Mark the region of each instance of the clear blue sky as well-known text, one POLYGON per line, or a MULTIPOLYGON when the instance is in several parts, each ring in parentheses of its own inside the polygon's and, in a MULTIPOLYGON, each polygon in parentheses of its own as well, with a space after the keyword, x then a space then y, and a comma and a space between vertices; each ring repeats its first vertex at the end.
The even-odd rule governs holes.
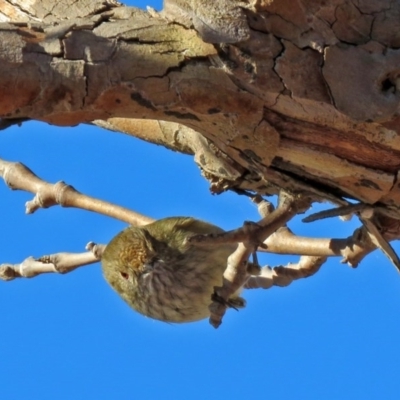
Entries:
MULTIPOLYGON (((108 286, 102 278, 99 264, 83 268, 67 275, 45 275, 29 280, 22 279, 0 284, 1 320, 0 343, 0 399, 98 399, 248 399, 257 398, 280 399, 398 399, 400 391, 400 275, 381 253, 373 252, 355 271, 333 258, 314 277, 296 282, 289 287, 246 292, 247 308, 238 312, 230 311, 219 329, 215 330, 205 321, 183 325, 167 324, 147 319, 131 311, 108 286)), ((228 229, 240 226, 244 220, 258 220, 255 209, 246 198, 229 194, 212 197, 192 158, 119 134, 92 127, 58 128, 34 122, 0 132, 0 157, 25 163, 40 176, 51 182, 63 180, 85 193, 115 202, 156 218, 179 215, 199 217, 228 229)), ((53 208, 28 216, 24 215, 24 203, 32 196, 22 192, 13 192, 0 183, 2 218, 0 262, 19 262, 29 255, 38 256, 60 251, 82 251, 87 241, 108 242, 125 224, 80 210, 53 208)), ((346 237, 358 224, 356 220, 346 223, 330 220, 306 225, 295 221, 289 225, 296 233, 317 236, 346 237)), ((291 257, 265 256, 262 261, 271 264, 286 263, 291 257)))

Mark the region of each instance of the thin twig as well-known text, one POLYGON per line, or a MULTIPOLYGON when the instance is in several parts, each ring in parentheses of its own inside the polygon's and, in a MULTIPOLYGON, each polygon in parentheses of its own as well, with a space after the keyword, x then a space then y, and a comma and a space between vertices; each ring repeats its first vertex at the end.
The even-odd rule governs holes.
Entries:
POLYGON ((64 252, 47 255, 37 258, 29 257, 19 264, 0 264, 0 279, 7 281, 17 278, 31 278, 44 273, 59 273, 63 274, 68 273, 80 267, 98 262, 101 258, 102 253, 105 249, 105 245, 97 245, 90 241, 86 247, 88 251, 81 253, 68 253, 64 252))
POLYGON ((261 268, 259 275, 250 277, 244 286, 245 289, 252 289, 259 288, 268 289, 273 286, 279 286, 281 287, 290 285, 295 280, 309 277, 315 274, 325 262, 327 258, 325 257, 318 257, 302 256, 297 264, 293 264, 291 263, 285 266, 279 266, 272 268, 268 266, 261 268))
POLYGON ((358 203, 356 204, 351 204, 330 209, 321 211, 310 215, 302 219, 302 222, 308 223, 323 219, 341 216, 344 216, 355 213, 364 209, 367 207, 371 207, 367 204, 363 203, 358 203))
POLYGON ((357 215, 364 226, 373 244, 380 249, 396 268, 399 273, 400 271, 400 258, 389 243, 380 232, 374 221, 374 214, 381 212, 385 212, 384 208, 380 207, 376 207, 363 203, 357 203, 322 211, 308 216, 302 220, 302 221, 307 223, 322 219, 346 215, 353 213, 357 215))
POLYGON ((387 240, 385 239, 376 226, 373 221, 373 214, 367 213, 360 213, 359 217, 367 231, 373 244, 382 251, 391 262, 396 268, 399 273, 400 271, 400 260, 397 254, 387 240))
POLYGON ((13 190, 22 190, 35 194, 34 198, 26 203, 26 214, 34 213, 38 208, 47 208, 58 204, 64 207, 72 207, 79 208, 98 213, 123 221, 136 226, 145 225, 154 221, 150 218, 123 207, 82 194, 69 185, 61 181, 54 184, 47 183, 36 175, 27 167, 21 163, 10 162, 0 159, 0 175, 8 186, 13 190))

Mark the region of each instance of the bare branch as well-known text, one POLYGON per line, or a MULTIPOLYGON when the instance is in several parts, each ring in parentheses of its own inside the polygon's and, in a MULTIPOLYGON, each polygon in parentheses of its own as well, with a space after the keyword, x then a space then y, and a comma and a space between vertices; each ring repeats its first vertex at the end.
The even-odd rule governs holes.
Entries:
POLYGON ((288 227, 282 227, 270 236, 264 241, 265 247, 259 247, 257 251, 279 254, 303 255, 318 256, 344 256, 347 247, 351 247, 353 242, 354 242, 352 237, 342 239, 340 238, 315 238, 299 236, 295 235, 288 227))
POLYGON ((366 208, 367 207, 371 207, 367 204, 361 203, 351 204, 326 210, 321 211, 310 215, 302 219, 302 222, 308 223, 323 219, 341 216, 346 216, 357 212, 366 208))
MULTIPOLYGON (((240 241, 236 250, 228 259, 227 267, 224 273, 223 287, 215 287, 215 295, 214 300, 210 306, 210 324, 216 328, 221 324, 223 316, 229 304, 229 299, 245 284, 249 277, 247 266, 247 261, 249 257, 265 239, 292 218, 297 213, 302 212, 310 206, 310 200, 302 198, 293 198, 292 196, 282 193, 280 197, 280 203, 277 209, 268 214, 270 208, 263 209, 267 215, 257 224, 245 224, 244 229, 227 232, 225 235, 226 242, 240 241)), ((223 242, 224 238, 224 234, 219 235, 203 235, 204 241, 200 235, 192 238, 194 243, 198 239, 201 243, 215 238, 218 242, 223 242)))
POLYGON ((261 268, 259 276, 251 276, 247 281, 243 288, 249 289, 262 288, 267 289, 273 286, 287 286, 297 279, 306 278, 315 274, 327 259, 326 257, 320 257, 302 256, 297 264, 293 264, 291 263, 286 266, 279 266, 272 268, 268 266, 261 268))
POLYGON ((6 184, 13 190, 23 190, 35 194, 34 198, 26 203, 26 214, 34 213, 38 208, 47 208, 58 204, 64 207, 75 207, 102 214, 128 223, 132 225, 145 225, 154 221, 153 219, 120 206, 85 195, 75 190, 72 186, 68 185, 61 181, 54 184, 47 183, 36 175, 27 167, 21 163, 10 162, 0 159, 0 176, 2 176, 6 184))
POLYGON ((387 240, 385 239, 376 226, 373 220, 373 210, 368 210, 369 212, 361 212, 359 217, 367 231, 370 238, 373 244, 382 251, 391 262, 396 268, 399 273, 400 271, 400 260, 397 254, 387 240))
MULTIPOLYGON (((275 211, 270 203, 257 196, 252 200, 258 205, 259 211, 263 218, 259 223, 245 223, 242 228, 216 235, 198 235, 188 238, 189 242, 198 246, 207 245, 218 245, 222 243, 239 243, 236 251, 227 259, 227 267, 224 273, 222 287, 216 287, 210 309, 210 323, 215 327, 219 326, 228 306, 232 306, 238 292, 244 287, 260 287, 267 288, 273 285, 286 286, 296 279, 311 275, 317 272, 327 256, 342 255, 350 265, 356 266, 362 258, 377 246, 382 249, 395 265, 400 265, 396 254, 387 242, 390 238, 389 231, 382 234, 371 220, 374 214, 368 215, 369 207, 355 207, 356 211, 362 210, 360 218, 364 224, 363 228, 356 230, 349 239, 314 239, 295 236, 284 226, 293 216, 309 207, 311 200, 307 198, 297 198, 287 195, 281 195, 279 206, 275 211), (289 268, 278 267, 273 270, 267 267, 262 269, 259 276, 249 276, 254 273, 248 271, 248 259, 257 249, 277 253, 300 254, 310 256, 301 259, 299 263, 289 268), (386 234, 389 238, 382 237, 386 234)), ((42 180, 23 164, 8 162, 0 159, 0 174, 11 189, 25 190, 35 194, 34 199, 26 203, 26 213, 32 213, 39 208, 45 208, 58 204, 65 207, 76 207, 96 212, 116 218, 135 225, 144 225, 154 220, 119 206, 84 195, 62 182, 50 184, 42 180)), ((82 266, 97 262, 101 257, 102 248, 89 243, 88 253, 59 253, 38 258, 29 257, 20 264, 4 264, 0 266, 0 279, 10 280, 20 277, 32 277, 49 272, 66 273, 82 266)), ((386 216, 391 225, 390 218, 386 216)))
POLYGON ((312 222, 321 219, 346 215, 350 213, 356 213, 363 224, 373 244, 382 251, 396 268, 399 273, 400 271, 400 259, 392 247, 380 232, 374 222, 374 216, 378 211, 390 216, 383 207, 375 207, 362 203, 358 203, 336 208, 322 211, 311 215, 301 220, 304 222, 312 222))
POLYGON ((88 251, 81 253, 72 253, 62 252, 50 255, 46 255, 36 259, 32 257, 26 258, 21 264, 0 264, 0 279, 7 281, 17 278, 31 278, 44 273, 59 273, 63 274, 68 273, 80 267, 98 262, 101 258, 102 253, 105 249, 105 245, 97 245, 90 241, 86 247, 88 251))

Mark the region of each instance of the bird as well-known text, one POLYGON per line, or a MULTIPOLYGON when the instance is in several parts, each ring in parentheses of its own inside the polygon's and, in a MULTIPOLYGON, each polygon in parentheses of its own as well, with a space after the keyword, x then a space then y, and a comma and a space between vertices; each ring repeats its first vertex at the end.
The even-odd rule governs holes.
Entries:
MULTIPOLYGON (((189 238, 195 235, 223 233, 224 230, 212 224, 190 217, 170 217, 161 219, 144 226, 129 226, 114 237, 106 247, 101 259, 103 275, 112 288, 135 310, 145 316, 158 320, 174 323, 180 323, 197 321, 210 316, 209 305, 211 304, 215 286, 223 286, 223 273, 226 268, 228 258, 235 250, 236 244, 229 243, 216 245, 196 246, 190 243, 189 238)), ((239 307, 244 306, 244 301, 239 295, 240 289, 228 300, 239 307)))

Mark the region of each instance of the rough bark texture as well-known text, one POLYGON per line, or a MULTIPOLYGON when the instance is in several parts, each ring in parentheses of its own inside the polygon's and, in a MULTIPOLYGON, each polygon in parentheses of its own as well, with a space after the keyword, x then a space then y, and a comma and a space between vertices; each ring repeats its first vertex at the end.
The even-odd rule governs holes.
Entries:
POLYGON ((109 1, 12 1, 0 0, 0 70, 0 116, 4 119, 32 118, 58 125, 71 125, 92 121, 107 128, 125 132, 194 155, 216 192, 227 189, 248 190, 261 194, 277 193, 279 187, 313 196, 315 200, 328 200, 344 205, 344 198, 352 198, 364 203, 381 206, 394 218, 400 217, 400 187, 397 179, 400 162, 400 119, 398 111, 400 96, 400 0, 337 0, 328 2, 320 0, 277 0, 254 2, 253 7, 244 9, 250 29, 250 38, 238 43, 205 43, 194 29, 150 13, 109 1))

